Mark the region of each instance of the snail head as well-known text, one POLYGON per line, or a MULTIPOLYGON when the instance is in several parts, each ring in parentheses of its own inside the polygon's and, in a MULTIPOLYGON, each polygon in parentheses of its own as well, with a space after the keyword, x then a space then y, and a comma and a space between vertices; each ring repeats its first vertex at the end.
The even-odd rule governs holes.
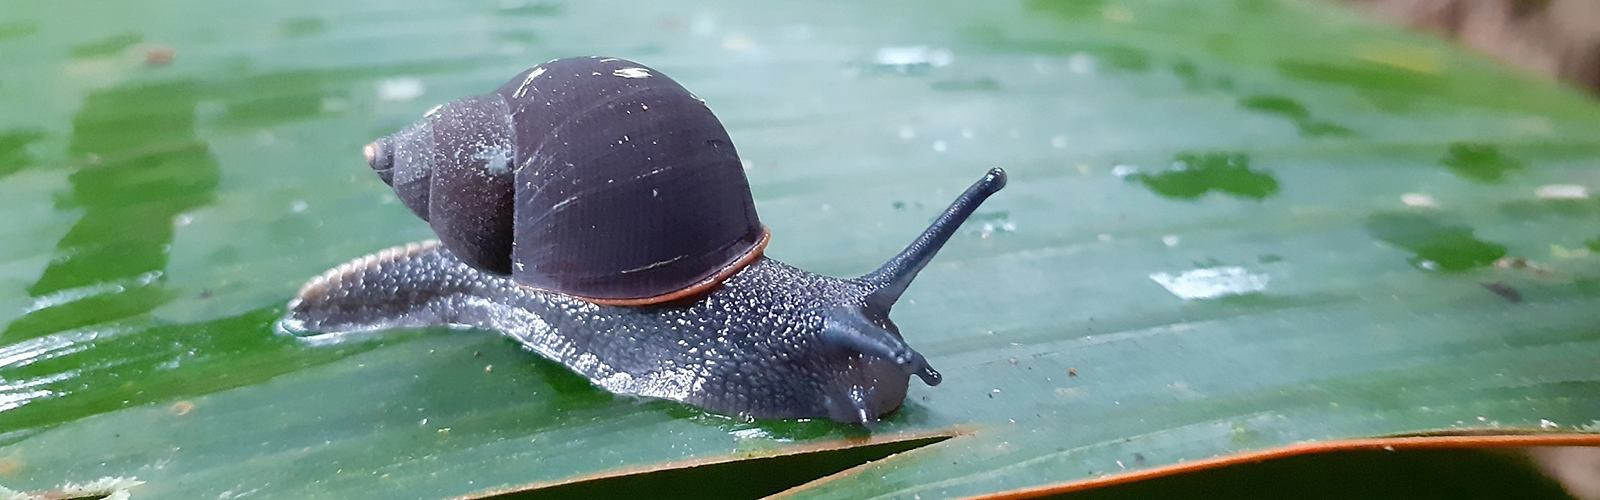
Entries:
MULTIPOLYGON (((858 303, 838 306, 824 312, 821 337, 828 346, 860 353, 894 363, 906 375, 916 375, 929 386, 939 385, 943 377, 922 356, 905 342, 897 327, 889 318, 890 310, 917 275, 982 202, 1006 185, 1006 173, 996 167, 966 190, 908 247, 877 270, 855 280, 871 289, 858 303)), ((830 398, 830 412, 836 420, 842 417, 868 425, 893 407, 883 408, 886 400, 897 406, 905 394, 871 394, 872 390, 882 389, 884 384, 871 384, 866 381, 842 381, 841 393, 830 398)), ((875 377, 874 370, 863 370, 856 377, 875 377)))

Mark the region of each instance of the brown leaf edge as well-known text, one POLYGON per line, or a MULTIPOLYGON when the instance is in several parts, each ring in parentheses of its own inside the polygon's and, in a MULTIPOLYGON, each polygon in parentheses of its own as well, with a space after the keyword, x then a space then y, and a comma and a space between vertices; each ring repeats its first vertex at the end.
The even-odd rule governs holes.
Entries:
POLYGON ((906 432, 882 435, 856 436, 752 451, 621 468, 551 481, 545 481, 497 487, 450 498, 446 500, 480 500, 508 494, 525 492, 584 482, 648 474, 658 472, 723 464, 747 460, 774 458, 914 441, 930 441, 930 443, 972 434, 975 428, 971 426, 957 426, 930 431, 906 432))
MULTIPOLYGON (((1600 447, 1600 433, 1569 433, 1539 432, 1509 433, 1505 430, 1491 430, 1485 429, 1424 434, 1297 443, 1268 449, 1244 452, 1198 460, 1053 484, 968 497, 963 500, 1013 500, 1028 499, 1124 484, 1151 479, 1243 464, 1314 454, 1335 452, 1385 450, 1484 449, 1572 446, 1600 447)), ((850 474, 851 469, 808 483, 812 485, 850 474)))
POLYGON ((126 500, 130 498, 129 490, 145 483, 131 477, 105 477, 101 479, 80 484, 68 482, 52 490, 36 492, 19 492, 0 486, 0 499, 29 500, 70 500, 89 499, 126 500))

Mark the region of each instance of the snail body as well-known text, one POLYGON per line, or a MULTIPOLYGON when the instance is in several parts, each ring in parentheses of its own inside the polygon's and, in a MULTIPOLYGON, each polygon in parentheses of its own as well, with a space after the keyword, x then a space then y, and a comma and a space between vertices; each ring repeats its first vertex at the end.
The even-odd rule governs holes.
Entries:
POLYGON ((280 325, 294 334, 440 325, 462 325, 499 331, 611 392, 681 401, 716 412, 755 418, 826 418, 869 425, 901 406, 912 374, 935 386, 941 377, 904 339, 887 313, 909 283, 982 201, 1005 185, 1005 172, 995 168, 967 190, 909 247, 873 273, 850 280, 817 275, 762 256, 769 232, 759 222, 743 169, 725 130, 700 100, 655 70, 621 59, 579 58, 552 61, 521 73, 494 93, 468 97, 437 108, 421 121, 366 147, 368 162, 413 212, 429 222, 440 239, 382 251, 335 268, 305 284, 280 325))

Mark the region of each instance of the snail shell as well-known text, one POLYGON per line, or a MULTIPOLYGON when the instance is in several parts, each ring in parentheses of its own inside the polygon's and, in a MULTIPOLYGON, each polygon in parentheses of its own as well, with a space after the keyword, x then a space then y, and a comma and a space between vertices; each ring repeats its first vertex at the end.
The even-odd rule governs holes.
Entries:
POLYGON ((739 157, 723 126, 702 101, 671 79, 641 64, 619 59, 579 58, 552 61, 520 73, 494 92, 457 100, 431 111, 421 122, 366 146, 369 163, 414 213, 428 221, 446 249, 474 268, 510 277, 520 284, 609 304, 656 303, 699 294, 758 257, 768 236, 757 215, 739 157))

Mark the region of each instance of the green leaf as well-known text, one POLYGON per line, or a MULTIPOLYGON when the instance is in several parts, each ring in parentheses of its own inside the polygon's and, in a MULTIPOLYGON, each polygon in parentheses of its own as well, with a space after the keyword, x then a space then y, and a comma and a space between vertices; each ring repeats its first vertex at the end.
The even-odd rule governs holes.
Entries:
POLYGON ((1593 98, 1428 38, 1404 34, 1313 1, 1160 2, 1139 0, 786 4, 772 2, 341 4, 295 0, 260 4, 159 0, 86 4, 0 0, 0 45, 8 56, 0 88, 0 366, 0 484, 34 492, 105 477, 138 478, 138 498, 452 498, 648 471, 872 444, 953 438, 867 464, 793 492, 797 497, 954 497, 1037 487, 1299 443, 1430 432, 1594 432, 1600 425, 1600 246, 1599 108, 1593 98), (272 324, 305 280, 348 259, 431 235, 362 164, 360 146, 413 121, 438 103, 490 89, 537 62, 581 53, 632 58, 663 71, 707 100, 739 146, 763 221, 774 230, 768 255, 815 272, 844 276, 868 272, 908 243, 954 195, 992 166, 1012 176, 911 288, 893 315, 907 337, 946 377, 938 388, 914 384, 904 408, 874 432, 820 421, 740 422, 670 403, 615 396, 487 331, 418 330, 306 341, 275 334, 272 324), (113 56, 143 42, 173 48, 170 66, 113 56), (879 60, 881 48, 912 57, 879 60))

